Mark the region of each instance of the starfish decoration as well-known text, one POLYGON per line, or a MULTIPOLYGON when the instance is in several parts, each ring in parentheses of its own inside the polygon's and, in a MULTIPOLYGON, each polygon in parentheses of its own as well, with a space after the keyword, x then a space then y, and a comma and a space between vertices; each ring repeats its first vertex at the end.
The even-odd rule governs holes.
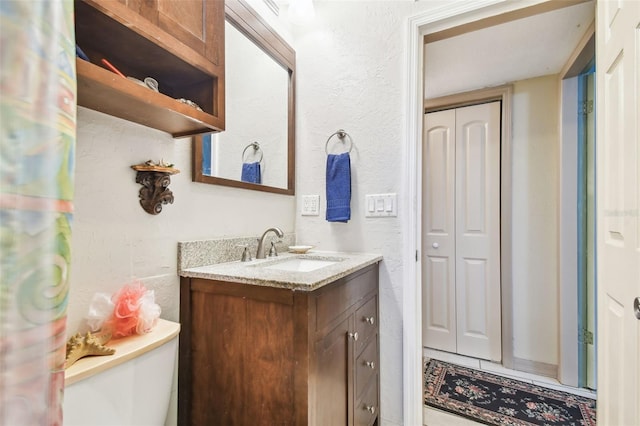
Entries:
POLYGON ((111 355, 115 353, 115 349, 104 346, 104 343, 108 342, 111 337, 111 333, 92 335, 89 331, 84 336, 78 333, 69 339, 66 346, 66 355, 65 368, 69 367, 79 359, 86 356, 101 355, 111 355))

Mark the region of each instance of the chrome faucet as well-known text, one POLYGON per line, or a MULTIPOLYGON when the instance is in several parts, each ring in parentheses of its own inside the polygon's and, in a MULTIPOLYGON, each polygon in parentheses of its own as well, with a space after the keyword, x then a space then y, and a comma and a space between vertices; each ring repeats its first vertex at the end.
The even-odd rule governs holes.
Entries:
MULTIPOLYGON (((272 231, 276 234, 279 239, 283 238, 284 234, 282 230, 276 227, 270 228, 266 230, 258 241, 259 241, 256 255, 256 259, 265 259, 265 250, 264 245, 265 239, 268 233, 272 231)), ((274 249, 275 256, 277 254, 274 249)))

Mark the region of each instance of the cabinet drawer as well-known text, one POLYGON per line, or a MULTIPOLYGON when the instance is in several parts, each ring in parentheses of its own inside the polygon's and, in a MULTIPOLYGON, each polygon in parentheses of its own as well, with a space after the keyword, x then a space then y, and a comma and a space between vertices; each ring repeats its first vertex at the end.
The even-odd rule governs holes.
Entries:
POLYGON ((362 398, 358 398, 354 408, 354 425, 359 426, 369 426, 373 424, 378 414, 379 405, 378 402, 378 389, 376 377, 373 377, 369 382, 362 398))
POLYGON ((316 314, 316 330, 320 330, 329 323, 377 288, 378 279, 377 272, 377 266, 375 265, 336 281, 335 285, 328 286, 319 290, 317 297, 316 314))
POLYGON ((356 324, 356 328, 359 338, 356 344, 356 353, 359 353, 368 342, 371 336, 375 334, 378 328, 377 296, 377 295, 373 297, 356 311, 355 318, 356 324))
POLYGON ((372 376, 375 376, 379 370, 378 347, 377 337, 374 337, 368 344, 362 353, 356 358, 355 373, 355 387, 356 391, 355 394, 356 398, 360 398, 365 390, 367 385, 370 381, 372 376))

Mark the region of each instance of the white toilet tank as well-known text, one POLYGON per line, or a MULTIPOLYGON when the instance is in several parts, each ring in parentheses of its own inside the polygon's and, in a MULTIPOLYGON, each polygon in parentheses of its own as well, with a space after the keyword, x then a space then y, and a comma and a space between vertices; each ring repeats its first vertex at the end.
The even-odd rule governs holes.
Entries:
POLYGON ((106 346, 116 349, 115 355, 106 356, 93 356, 80 359, 65 371, 65 388, 63 410, 63 425, 68 426, 87 426, 91 425, 118 426, 164 426, 170 401, 177 349, 177 338, 180 328, 179 324, 161 319, 151 332, 144 335, 136 335, 110 341, 106 346))

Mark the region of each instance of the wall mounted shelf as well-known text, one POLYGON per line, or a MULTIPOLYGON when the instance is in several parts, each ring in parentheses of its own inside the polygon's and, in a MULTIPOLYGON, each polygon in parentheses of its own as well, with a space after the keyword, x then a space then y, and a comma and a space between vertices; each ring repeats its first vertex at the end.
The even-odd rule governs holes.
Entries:
POLYGON ((195 18, 192 27, 205 26, 217 36, 201 41, 201 50, 194 49, 195 42, 186 44, 167 31, 168 26, 157 25, 147 18, 143 11, 138 13, 120 2, 99 0, 75 1, 76 31, 76 41, 92 62, 76 59, 78 82, 78 105, 82 106, 167 132, 178 137, 224 130, 224 9, 214 0, 206 1, 201 15, 195 18), (118 75, 98 65, 104 57, 125 75, 141 80, 148 76, 158 80, 160 93, 156 92, 118 75), (179 101, 180 97, 198 104, 202 111, 179 101))

